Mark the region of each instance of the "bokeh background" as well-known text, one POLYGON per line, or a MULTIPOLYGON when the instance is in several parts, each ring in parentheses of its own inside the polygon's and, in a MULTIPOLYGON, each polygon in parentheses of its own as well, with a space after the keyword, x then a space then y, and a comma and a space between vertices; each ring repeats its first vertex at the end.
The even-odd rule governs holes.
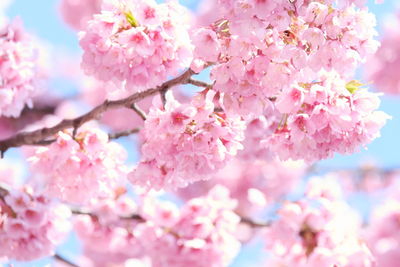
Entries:
MULTIPOLYGON (((80 50, 76 33, 64 24, 58 13, 59 0, 13 0, 6 12, 7 16, 12 18, 17 16, 21 17, 27 30, 45 42, 53 53, 72 55, 80 54, 80 50)), ((400 97, 383 95, 381 109, 393 117, 381 132, 382 137, 377 139, 366 148, 355 154, 348 156, 337 155, 332 159, 322 161, 317 164, 319 171, 347 168, 356 168, 361 164, 369 162, 386 169, 395 168, 400 168, 400 97)), ((244 247, 240 254, 231 267, 247 266, 262 266, 262 260, 265 253, 259 241, 255 240, 244 247)), ((381 34, 384 23, 390 23, 390 18, 396 10, 400 8, 400 0, 385 0, 384 4, 376 5, 373 0, 369 0, 368 4, 370 11, 376 15, 378 24, 377 29, 381 34)), ((61 78, 52 80, 49 86, 54 94, 61 96, 71 96, 75 94, 77 89, 71 81, 61 78)), ((71 234, 70 238, 58 249, 58 253, 73 261, 79 253, 81 249, 75 235, 71 234)), ((360 194, 350 198, 348 202, 365 216, 371 208, 377 200, 360 194)), ((29 263, 12 262, 12 266, 19 267, 29 266, 33 267, 52 266, 53 259, 45 259, 29 263)), ((19 150, 13 149, 6 155, 14 161, 24 163, 19 150)), ((180 2, 195 11, 201 0, 181 0, 180 2)), ((130 155, 130 162, 137 160, 137 152, 133 151, 130 155)), ((362 80, 362 69, 360 69, 357 79, 362 80)), ((4 4, 7 0, 0 0, 4 4)), ((119 142, 124 143, 124 139, 119 142)), ((372 83, 371 87, 375 90, 372 83)), ((362 81, 367 83, 370 81, 362 81)))

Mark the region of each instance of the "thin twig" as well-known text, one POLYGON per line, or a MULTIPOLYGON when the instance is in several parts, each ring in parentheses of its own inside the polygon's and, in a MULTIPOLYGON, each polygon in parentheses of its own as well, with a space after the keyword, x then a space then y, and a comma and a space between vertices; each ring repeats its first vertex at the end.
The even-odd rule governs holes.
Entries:
POLYGON ((128 97, 118 100, 111 101, 107 100, 90 111, 85 114, 74 119, 66 119, 54 126, 49 128, 44 128, 28 132, 22 132, 8 138, 0 141, 0 150, 2 154, 10 148, 15 147, 19 147, 25 145, 33 145, 41 142, 63 130, 69 128, 74 128, 75 132, 83 124, 92 120, 97 120, 105 111, 122 107, 130 108, 132 104, 141 100, 147 97, 152 96, 160 92, 165 92, 170 89, 170 88, 179 84, 185 84, 195 72, 189 69, 177 77, 166 82, 159 87, 153 88, 133 94, 128 97))
POLYGON ((134 103, 133 103, 131 107, 133 111, 134 110, 143 120, 146 120, 146 115, 144 111, 134 103))
POLYGON ((136 134, 136 133, 140 132, 140 128, 135 128, 133 129, 124 131, 111 134, 109 134, 109 138, 110 140, 113 139, 119 139, 117 138, 128 136, 132 134, 136 134))
POLYGON ((250 226, 254 228, 263 228, 268 227, 270 226, 270 222, 257 222, 252 220, 252 219, 245 217, 241 217, 241 222, 250 226))
POLYGON ((58 254, 55 254, 54 257, 55 259, 68 265, 74 267, 80 267, 80 266, 74 263, 62 256, 58 254))
POLYGON ((134 220, 144 222, 146 221, 143 217, 137 214, 132 214, 132 215, 125 217, 121 217, 121 219, 126 220, 134 220))
MULTIPOLYGON (((76 209, 71 208, 71 210, 72 214, 77 215, 85 215, 90 216, 96 219, 98 219, 98 215, 89 211, 86 210, 76 209)), ((134 220, 144 222, 146 221, 143 217, 138 214, 132 214, 132 215, 120 217, 121 220, 134 220)))
POLYGON ((211 88, 212 86, 213 85, 199 80, 196 80, 192 78, 191 78, 189 79, 188 79, 187 83, 190 84, 194 85, 195 86, 207 88, 211 88))
POLYGON ((167 90, 163 90, 165 89, 161 90, 160 91, 160 95, 163 105, 164 106, 165 106, 167 101, 166 98, 166 94, 167 90))

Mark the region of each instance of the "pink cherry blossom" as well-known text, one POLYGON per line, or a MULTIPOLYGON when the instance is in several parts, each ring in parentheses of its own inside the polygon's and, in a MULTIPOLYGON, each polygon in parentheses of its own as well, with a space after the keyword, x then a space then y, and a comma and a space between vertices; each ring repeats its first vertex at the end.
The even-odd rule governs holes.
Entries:
POLYGON ((142 157, 140 162, 130 175, 129 179, 133 183, 148 188, 159 189, 172 189, 185 186, 196 181, 208 179, 212 173, 224 167, 227 162, 242 148, 241 141, 243 140, 244 124, 240 117, 228 117, 223 113, 215 112, 213 100, 215 93, 214 91, 198 94, 190 104, 181 104, 174 99, 172 93, 168 95, 165 107, 153 106, 148 114, 142 134, 144 142, 141 149, 142 157))
POLYGON ((93 266, 107 266, 120 264, 131 258, 138 258, 142 257, 144 252, 141 240, 138 237, 140 230, 137 226, 144 222, 131 219, 123 219, 123 217, 127 217, 137 212, 137 205, 129 198, 125 197, 121 197, 116 200, 110 199, 101 201, 96 203, 92 211, 93 216, 87 215, 81 215, 77 216, 74 222, 74 227, 83 245, 83 251, 85 256, 91 260, 93 266))
POLYGON ((320 80, 307 84, 302 84, 302 88, 298 89, 295 94, 283 92, 277 99, 277 109, 282 113, 280 123, 272 135, 265 138, 265 145, 282 159, 304 159, 310 162, 330 157, 335 153, 349 154, 380 136, 379 130, 390 117, 382 111, 377 111, 380 102, 377 94, 369 92, 362 88, 351 93, 348 85, 335 73, 325 73, 320 80))
POLYGON ((227 166, 212 176, 212 178, 206 181, 201 181, 188 186, 177 191, 177 194, 184 199, 188 199, 201 196, 217 184, 222 185, 229 189, 231 197, 238 201, 236 210, 239 214, 251 217, 261 211, 267 206, 278 201, 291 191, 299 183, 305 172, 307 166, 302 162, 294 162, 292 161, 282 162, 278 160, 257 160, 245 161, 239 158, 233 160, 227 164, 227 166))
POLYGON ((168 76, 177 74, 178 70, 189 66, 192 59, 192 48, 185 19, 187 15, 185 9, 176 2, 171 2, 159 4, 152 0, 142 0, 133 2, 123 1, 106 1, 102 8, 102 12, 94 16, 93 20, 89 21, 85 32, 81 32, 80 44, 84 51, 82 63, 82 67, 87 75, 92 75, 101 81, 113 81, 118 88, 124 86, 129 91, 135 91, 160 85, 168 76))
MULTIPOLYGON (((267 248, 272 252, 272 257, 267 266, 311 266, 316 267, 327 266, 375 266, 374 258, 366 245, 358 236, 359 220, 350 207, 340 200, 330 197, 326 198, 327 193, 318 195, 313 194, 309 195, 310 199, 305 199, 295 202, 287 202, 280 209, 278 213, 279 217, 267 231, 266 238, 267 248)), ((329 190, 328 186, 324 190, 329 190)))
MULTIPOLYGON (((164 220, 162 217, 152 223, 147 222, 147 227, 142 231, 143 236, 142 238, 152 262, 152 267, 165 267, 169 266, 182 267, 186 266, 201 267, 221 267, 228 266, 240 249, 240 243, 235 237, 235 230, 239 223, 240 219, 236 214, 232 212, 236 204, 234 200, 230 199, 228 190, 223 187, 214 187, 206 196, 199 198, 192 199, 182 207, 178 216, 172 216, 175 222, 171 224, 171 219, 164 220)), ((143 210, 144 215, 146 218, 146 210, 143 210)), ((170 212, 165 212, 170 217, 170 212)))
POLYGON ((236 1, 220 1, 220 9, 224 10, 225 20, 218 21, 212 25, 219 39, 219 43, 223 44, 220 50, 223 56, 218 64, 212 70, 211 77, 215 82, 214 89, 225 94, 225 107, 243 115, 261 115, 264 108, 269 107, 272 99, 283 92, 291 94, 298 83, 307 83, 320 79, 322 70, 335 71, 342 79, 349 79, 354 73, 359 64, 369 55, 375 52, 379 43, 373 39, 377 34, 374 28, 376 23, 374 16, 363 9, 359 9, 345 0, 342 5, 332 5, 335 1, 318 2, 314 1, 258 1, 246 0, 236 1))
POLYGON ((29 160, 31 163, 31 167, 37 176, 33 179, 32 183, 44 186, 46 192, 53 197, 57 197, 65 201, 80 204, 87 204, 92 200, 98 198, 106 198, 114 195, 114 190, 118 188, 123 182, 126 174, 126 167, 122 164, 126 156, 124 149, 117 144, 112 142, 108 142, 108 136, 103 132, 99 130, 89 130, 79 133, 74 139, 70 134, 62 132, 58 133, 57 140, 49 146, 37 148, 34 155, 29 160))
POLYGON ((36 194, 29 188, 20 191, 15 190, 10 191, 4 199, 0 199, 0 256, 4 256, 10 259, 22 261, 29 261, 52 255, 56 246, 61 243, 70 229, 68 219, 70 215, 69 209, 62 205, 53 202, 43 195, 36 194))
POLYGON ((16 19, 3 27, 0 25, 0 86, 0 115, 8 117, 18 117, 25 106, 33 107, 32 97, 38 93, 40 76, 37 68, 38 60, 38 50, 31 38, 22 28, 22 23, 20 19, 16 19))
POLYGON ((192 40, 195 47, 194 52, 194 57, 202 60, 208 62, 215 62, 218 60, 220 47, 219 41, 216 34, 213 30, 205 28, 198 28, 193 34, 192 40))

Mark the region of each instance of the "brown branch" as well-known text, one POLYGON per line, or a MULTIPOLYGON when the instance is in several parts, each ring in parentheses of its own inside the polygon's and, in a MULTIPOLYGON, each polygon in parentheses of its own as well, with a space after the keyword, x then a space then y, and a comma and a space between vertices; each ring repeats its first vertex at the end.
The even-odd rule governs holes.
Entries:
POLYGON ((270 226, 270 222, 257 222, 252 220, 252 219, 245 217, 241 217, 241 223, 247 224, 248 225, 254 228, 263 228, 268 227, 270 226))
POLYGON ((185 84, 195 72, 189 69, 179 76, 164 83, 161 86, 133 94, 123 99, 111 101, 107 100, 90 111, 85 114, 74 119, 66 119, 54 126, 49 128, 44 128, 28 132, 22 132, 3 140, 0 140, 0 150, 2 154, 10 148, 15 147, 19 147, 25 145, 34 145, 41 142, 63 130, 69 128, 73 128, 75 133, 80 126, 92 120, 98 119, 105 111, 122 107, 130 108, 132 104, 141 100, 147 97, 152 96, 160 92, 165 92, 175 85, 181 84, 185 84))
POLYGON ((0 199, 4 199, 9 193, 9 190, 8 190, 1 185, 0 186, 0 199))
POLYGON ((132 134, 136 134, 136 133, 140 132, 140 128, 135 128, 133 129, 124 131, 115 133, 109 134, 109 138, 110 140, 113 139, 119 139, 117 138, 128 136, 132 134))
POLYGON ((133 111, 134 110, 143 120, 146 120, 146 115, 144 111, 134 103, 133 103, 131 107, 133 111))
POLYGON ((78 267, 80 266, 74 263, 62 256, 56 253, 53 257, 57 260, 66 264, 73 267, 78 267))
POLYGON ((201 81, 190 78, 189 80, 188 78, 187 84, 191 84, 195 86, 207 88, 211 88, 212 86, 213 85, 202 81, 201 81))
MULTIPOLYGON (((96 219, 98 219, 98 215, 89 211, 84 210, 76 209, 71 208, 71 210, 72 214, 77 215, 86 215, 92 217, 96 219)), ((121 217, 119 218, 122 220, 134 220, 144 222, 146 221, 143 217, 138 214, 132 214, 132 215, 121 217)))
POLYGON ((160 91, 160 95, 163 105, 164 107, 165 105, 167 100, 166 99, 166 94, 167 90, 163 90, 165 89, 161 90, 160 91))

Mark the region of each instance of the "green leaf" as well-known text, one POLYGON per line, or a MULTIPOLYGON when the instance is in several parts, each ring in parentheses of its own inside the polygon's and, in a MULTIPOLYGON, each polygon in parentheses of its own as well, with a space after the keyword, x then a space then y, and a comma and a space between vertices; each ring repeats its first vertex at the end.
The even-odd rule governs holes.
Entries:
POLYGON ((346 89, 352 94, 354 94, 360 87, 366 85, 356 80, 353 80, 349 82, 346 85, 346 89))
POLYGON ((125 15, 128 22, 132 27, 138 27, 139 25, 138 21, 136 19, 130 11, 126 12, 125 11, 125 15))

